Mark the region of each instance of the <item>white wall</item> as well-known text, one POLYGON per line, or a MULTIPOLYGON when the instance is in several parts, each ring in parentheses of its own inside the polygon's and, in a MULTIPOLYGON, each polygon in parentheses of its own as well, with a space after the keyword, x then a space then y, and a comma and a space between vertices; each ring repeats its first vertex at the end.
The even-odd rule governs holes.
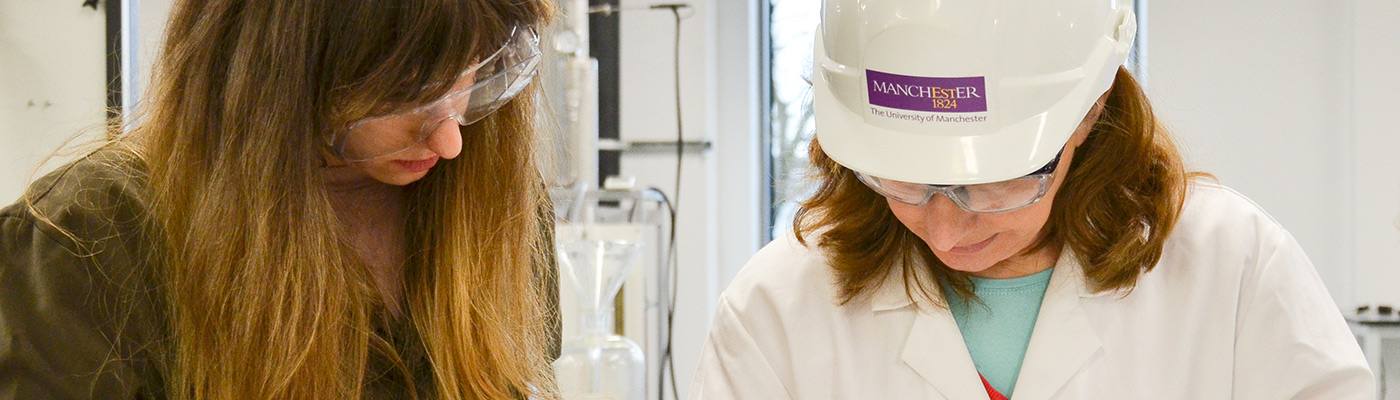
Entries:
POLYGON ((1353 2, 1354 16, 1350 23, 1354 49, 1351 59, 1353 67, 1352 97, 1354 137, 1351 143, 1353 185, 1355 205, 1348 216, 1356 230, 1351 248, 1355 253, 1354 301, 1359 304, 1379 302, 1400 306, 1400 125, 1395 122, 1400 113, 1400 27, 1400 2, 1389 0, 1359 0, 1353 2))
POLYGON ((172 0, 126 0, 130 1, 138 1, 137 29, 140 33, 138 38, 137 49, 138 59, 137 66, 138 81, 142 93, 151 81, 152 66, 164 44, 164 31, 172 6, 172 0))
POLYGON ((102 125, 106 111, 105 16, 102 10, 82 7, 80 1, 0 0, 0 208, 17 200, 35 172, 36 177, 50 168, 36 171, 37 165, 66 139, 83 129, 102 125))
MULTIPOLYGON (((1400 135, 1390 117, 1400 114, 1400 76, 1400 26, 1400 4, 1392 0, 1242 0, 1219 2, 1186 2, 1165 0, 1149 2, 1150 39, 1149 90, 1158 111, 1180 140, 1191 167, 1215 174, 1221 181, 1255 200, 1281 222, 1303 245, 1343 313, 1361 304, 1382 303, 1400 306, 1400 250, 1400 156, 1400 135)), ((1394 373, 1386 378, 1389 387, 1400 388, 1394 373)), ((1384 357, 1394 362, 1399 351, 1389 350, 1384 357)), ((1387 398, 1400 399, 1400 393, 1389 393, 1387 398)))
POLYGON ((1400 210, 1400 197, 1394 189, 1400 182, 1400 164, 1396 163, 1394 130, 1384 118, 1400 110, 1393 95, 1400 87, 1394 75, 1400 60, 1393 21, 1400 13, 1395 3, 1377 0, 1339 3, 1325 0, 1248 1, 1191 3, 1161 1, 1151 3, 1151 53, 1149 92, 1163 118, 1180 140, 1191 166, 1215 174, 1222 182, 1255 199, 1293 233, 1308 252, 1341 307, 1381 301, 1400 302, 1400 287, 1377 277, 1395 277, 1400 235, 1393 223, 1400 210))
MULTIPOLYGON (((0 207, 18 199, 27 185, 67 159, 63 153, 41 168, 38 164, 56 151, 67 140, 81 133, 73 142, 79 143, 101 132, 106 117, 105 2, 97 10, 81 6, 81 1, 0 0, 0 207)), ((164 24, 171 5, 171 0, 126 0, 139 6, 137 22, 138 86, 148 82, 152 64, 162 41, 164 24)))
MULTIPOLYGON (((1350 22, 1353 50, 1350 60, 1353 66, 1352 83, 1353 137, 1351 144, 1354 207, 1348 216, 1355 233, 1350 248, 1354 253, 1354 299, 1357 304, 1376 303, 1400 305, 1400 183, 1400 132, 1394 118, 1400 113, 1400 56, 1400 26, 1394 22, 1400 19, 1400 3, 1392 0, 1358 0, 1353 2, 1353 17, 1350 22)), ((1391 341, 1386 344, 1392 347, 1383 356, 1383 361, 1392 371, 1400 369, 1400 342, 1391 341)), ((1400 373, 1385 373, 1386 387, 1391 388, 1385 399, 1400 399, 1400 373)))
POLYGON ((1149 90, 1161 115, 1180 140, 1190 166, 1216 175, 1222 182, 1253 198, 1294 234, 1310 256, 1340 305, 1351 304, 1349 196, 1349 66, 1347 10, 1329 0, 1247 0, 1222 2, 1150 1, 1149 90))

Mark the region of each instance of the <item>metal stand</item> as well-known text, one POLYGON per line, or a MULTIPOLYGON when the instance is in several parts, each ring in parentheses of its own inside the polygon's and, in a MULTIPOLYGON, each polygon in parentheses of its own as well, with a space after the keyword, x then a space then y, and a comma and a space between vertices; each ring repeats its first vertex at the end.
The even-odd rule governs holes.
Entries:
POLYGON ((1382 360, 1385 340, 1400 339, 1400 316, 1347 316, 1347 323, 1360 343, 1364 354, 1375 377, 1376 385, 1376 396, 1378 400, 1385 398, 1385 375, 1382 360))

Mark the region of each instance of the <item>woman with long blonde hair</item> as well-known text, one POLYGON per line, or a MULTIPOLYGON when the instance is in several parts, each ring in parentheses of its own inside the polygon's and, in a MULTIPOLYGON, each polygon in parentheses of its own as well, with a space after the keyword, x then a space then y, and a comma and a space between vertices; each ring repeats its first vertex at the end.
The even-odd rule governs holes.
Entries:
POLYGON ((101 148, 38 180, 19 202, 0 213, 0 398, 225 399, 307 399, 386 398, 488 399, 556 397, 548 366, 557 345, 550 206, 536 162, 532 79, 540 58, 535 28, 553 17, 546 0, 279 1, 188 0, 176 4, 152 85, 127 129, 115 131, 101 148))

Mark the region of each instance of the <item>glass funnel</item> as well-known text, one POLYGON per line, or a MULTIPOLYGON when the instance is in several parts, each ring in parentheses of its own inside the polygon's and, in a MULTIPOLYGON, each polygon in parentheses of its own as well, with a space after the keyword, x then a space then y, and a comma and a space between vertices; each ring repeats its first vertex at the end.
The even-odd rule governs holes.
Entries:
POLYGON ((558 244, 558 257, 562 272, 578 297, 579 308, 577 317, 581 333, 565 339, 560 357, 553 365, 561 394, 567 400, 643 400, 645 389, 645 365, 642 348, 631 340, 613 333, 613 300, 633 265, 642 247, 640 243, 615 240, 580 239, 563 241, 558 244))

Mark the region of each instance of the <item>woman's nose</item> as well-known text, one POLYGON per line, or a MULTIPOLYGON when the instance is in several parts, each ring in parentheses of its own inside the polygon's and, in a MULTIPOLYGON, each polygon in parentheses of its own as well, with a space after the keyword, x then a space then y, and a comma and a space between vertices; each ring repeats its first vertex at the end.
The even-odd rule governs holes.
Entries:
POLYGON ((438 156, 443 159, 452 159, 458 156, 462 149, 462 138, 461 127, 453 118, 447 118, 438 122, 438 124, 429 135, 425 138, 424 143, 427 148, 438 156))
POLYGON ((934 194, 930 200, 921 207, 924 214, 925 231, 930 243, 936 250, 945 251, 964 243, 960 243, 970 231, 974 215, 963 210, 947 196, 942 194, 934 194))

